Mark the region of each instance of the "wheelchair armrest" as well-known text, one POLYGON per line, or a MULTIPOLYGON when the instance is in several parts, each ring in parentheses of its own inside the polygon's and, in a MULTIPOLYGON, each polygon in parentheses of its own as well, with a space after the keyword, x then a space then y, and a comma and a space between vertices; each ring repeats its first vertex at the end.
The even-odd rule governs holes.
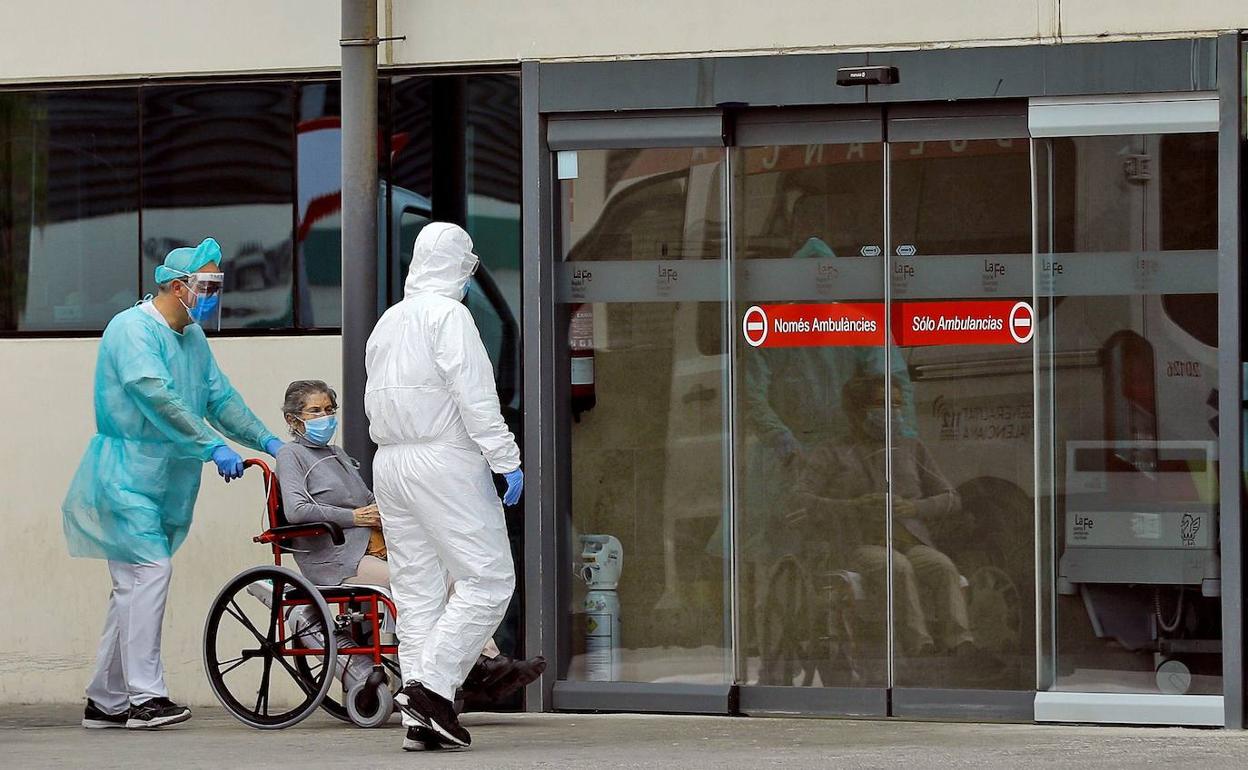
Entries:
POLYGON ((263 543, 280 542, 296 538, 328 534, 333 545, 342 545, 346 540, 342 529, 338 524, 326 521, 301 524, 293 524, 274 527, 254 538, 252 542, 263 543))

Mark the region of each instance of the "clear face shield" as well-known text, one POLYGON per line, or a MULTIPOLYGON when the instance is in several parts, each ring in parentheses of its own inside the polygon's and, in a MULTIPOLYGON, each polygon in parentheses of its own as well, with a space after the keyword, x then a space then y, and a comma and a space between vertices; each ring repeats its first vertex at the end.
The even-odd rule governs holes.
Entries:
POLYGON ((223 273, 201 273, 192 273, 185 282, 189 293, 189 302, 183 302, 192 321, 198 324, 206 331, 219 331, 221 327, 221 298, 223 286, 223 273))
POLYGON ((474 278, 480 266, 480 259, 474 254, 470 254, 469 258, 471 265, 468 269, 468 277, 462 291, 461 302, 466 300, 470 292, 470 288, 474 278))

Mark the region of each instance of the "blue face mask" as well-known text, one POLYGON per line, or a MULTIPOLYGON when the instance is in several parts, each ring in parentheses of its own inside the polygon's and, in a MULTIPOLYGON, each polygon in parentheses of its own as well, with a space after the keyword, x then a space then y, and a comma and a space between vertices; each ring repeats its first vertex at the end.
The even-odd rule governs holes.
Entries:
POLYGON ((888 427, 888 422, 890 418, 894 421, 894 426, 900 426, 902 418, 900 409, 887 410, 883 408, 876 407, 867 410, 863 415, 862 424, 863 433, 869 438, 880 441, 884 441, 888 427))
POLYGON ((200 297, 197 302, 189 311, 189 315, 194 322, 202 324, 205 319, 212 317, 216 312, 220 302, 220 297, 219 293, 209 295, 200 297))
POLYGON ((333 438, 336 432, 337 424, 337 419, 335 415, 329 415, 319 418, 304 420, 304 436, 309 442, 321 446, 327 445, 333 438))

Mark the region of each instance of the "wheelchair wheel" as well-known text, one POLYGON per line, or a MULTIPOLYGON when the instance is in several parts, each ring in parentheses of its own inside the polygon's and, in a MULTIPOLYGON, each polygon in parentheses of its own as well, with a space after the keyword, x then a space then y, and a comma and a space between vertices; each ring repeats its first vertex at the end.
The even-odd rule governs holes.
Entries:
POLYGON ((813 609, 811 599, 813 590, 809 576, 801 561, 791 554, 780 559, 771 570, 768 592, 762 611, 762 628, 765 636, 762 646, 762 664, 759 684, 793 686, 796 677, 801 676, 803 686, 810 686, 814 673, 809 654, 811 643, 816 635, 812 626, 813 609))
POLYGON ((394 702, 389 679, 372 685, 369 680, 358 683, 349 690, 346 696, 346 706, 351 722, 360 727, 367 728, 377 727, 389 721, 394 712, 394 702))
MULTIPOLYGON (((345 692, 340 700, 337 694, 341 692, 343 688, 339 687, 332 687, 321 702, 321 709, 335 718, 347 723, 354 723, 346 705, 345 692)), ((321 667, 319 659, 313 658, 310 664, 308 656, 298 656, 295 662, 296 667, 308 682, 315 681, 321 667)), ((389 674, 391 696, 396 693, 401 686, 400 671, 397 661, 387 657, 382 660, 389 674)))
POLYGON ((235 576, 218 594, 211 607, 204 631, 204 663, 211 687, 219 702, 240 722, 259 729, 280 729, 299 723, 318 708, 335 681, 336 646, 309 640, 305 646, 299 643, 313 629, 329 630, 334 624, 327 604, 313 585, 292 570, 268 565, 249 569, 235 576), (282 597, 289 599, 308 599, 312 603, 302 608, 298 630, 293 622, 278 623, 282 597), (305 656, 290 655, 290 649, 299 645, 315 651, 305 656), (306 666, 298 667, 295 661, 306 656, 306 666))
MULTIPOLYGON (((346 707, 335 698, 335 694, 343 688, 332 686, 321 701, 320 708, 333 717, 344 722, 350 723, 351 719, 346 707)), ((309 686, 318 681, 320 672, 323 668, 321 661, 315 658, 310 661, 308 656, 296 656, 295 661, 296 668, 309 686)))

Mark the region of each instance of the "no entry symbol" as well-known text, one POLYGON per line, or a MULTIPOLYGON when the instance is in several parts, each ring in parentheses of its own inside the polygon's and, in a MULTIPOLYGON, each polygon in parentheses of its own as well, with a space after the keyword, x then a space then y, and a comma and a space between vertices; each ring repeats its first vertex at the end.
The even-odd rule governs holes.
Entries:
POLYGON ((1025 344, 1031 340, 1035 332, 1034 313, 1033 309, 1028 303, 1020 301, 1015 304, 1011 310, 1008 319, 1008 327, 1011 335, 1018 344, 1025 344))
POLYGON ((760 306, 752 306, 745 312, 743 320, 743 334, 746 342, 753 347, 759 347, 766 340, 768 333, 768 318, 765 311, 760 306))

